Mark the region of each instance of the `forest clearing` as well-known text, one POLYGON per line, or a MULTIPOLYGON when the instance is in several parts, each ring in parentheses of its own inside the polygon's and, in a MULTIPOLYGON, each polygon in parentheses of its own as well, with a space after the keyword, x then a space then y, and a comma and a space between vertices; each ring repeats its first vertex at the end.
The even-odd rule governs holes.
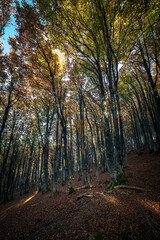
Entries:
POLYGON ((102 239, 106 240, 115 239, 127 240, 131 239, 142 240, 158 240, 160 236, 160 155, 150 154, 145 150, 143 154, 138 157, 135 151, 131 151, 128 156, 129 160, 129 166, 125 171, 128 181, 127 185, 141 188, 141 190, 127 188, 117 189, 107 192, 105 190, 106 184, 106 180, 109 181, 109 173, 101 173, 100 176, 102 183, 98 185, 94 172, 95 170, 91 169, 91 181, 95 188, 80 189, 83 185, 82 181, 77 181, 77 178, 72 179, 71 181, 76 191, 68 195, 66 186, 60 186, 60 190, 59 194, 54 194, 51 191, 45 194, 37 193, 34 187, 30 193, 22 196, 16 195, 14 200, 10 201, 5 204, 0 206, 0 239, 7 240, 17 239, 22 240, 41 240, 51 239, 60 240, 64 239, 68 240, 72 239, 87 240, 92 234, 97 232, 101 233, 102 238, 92 238, 95 239, 102 239), (79 198, 79 195, 89 194, 88 197, 79 198), (99 195, 92 196, 92 193, 102 193, 99 195))

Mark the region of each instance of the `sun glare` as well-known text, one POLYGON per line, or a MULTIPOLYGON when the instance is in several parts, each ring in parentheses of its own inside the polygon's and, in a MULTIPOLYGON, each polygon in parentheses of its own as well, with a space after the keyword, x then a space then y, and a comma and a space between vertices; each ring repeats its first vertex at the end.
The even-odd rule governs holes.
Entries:
POLYGON ((140 201, 141 205, 142 205, 146 208, 153 211, 157 214, 160 215, 160 203, 158 202, 153 201, 149 200, 144 200, 146 201, 142 200, 140 201))
POLYGON ((54 53, 56 53, 58 55, 59 59, 60 62, 64 62, 65 60, 65 55, 62 51, 58 49, 54 49, 54 53))
POLYGON ((35 196, 38 192, 37 190, 34 194, 34 195, 33 195, 27 199, 23 202, 23 205, 28 202, 33 198, 35 197, 35 196))
POLYGON ((118 205, 118 201, 119 202, 117 198, 113 196, 103 195, 101 196, 107 201, 111 203, 116 205, 117 203, 118 205))

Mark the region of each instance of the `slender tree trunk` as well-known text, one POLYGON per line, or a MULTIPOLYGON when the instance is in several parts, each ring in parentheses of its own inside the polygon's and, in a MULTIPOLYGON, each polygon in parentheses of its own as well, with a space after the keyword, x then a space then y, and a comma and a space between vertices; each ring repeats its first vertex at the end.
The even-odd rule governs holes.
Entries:
POLYGON ((78 176, 78 181, 82 180, 81 179, 81 178, 80 175, 81 177, 81 173, 80 158, 80 148, 79 133, 78 127, 76 124, 76 155, 77 157, 76 168, 78 176))
POLYGON ((28 193, 29 192, 30 178, 32 163, 33 152, 34 148, 35 141, 33 138, 30 148, 30 157, 29 155, 27 170, 25 178, 25 187, 24 185, 25 189, 25 193, 28 193))
POLYGON ((1 168, 0 175, 0 196, 1 194, 2 185, 4 174, 5 176, 7 162, 11 147, 13 141, 13 137, 15 125, 16 124, 15 113, 13 115, 12 125, 10 137, 9 142, 9 146, 8 144, 7 150, 4 156, 3 161, 1 168))
POLYGON ((53 176, 52 174, 53 188, 53 193, 59 192, 58 191, 58 142, 59 138, 58 140, 59 132, 59 120, 57 117, 56 130, 56 144, 53 158, 52 167, 52 172, 53 176))
POLYGON ((91 124, 89 120, 87 112, 87 107, 86 110, 86 118, 90 129, 91 135, 91 144, 94 158, 96 171, 96 175, 98 183, 100 183, 99 171, 97 157, 95 147, 93 140, 93 132, 91 124))
POLYGON ((2 135, 3 131, 4 131, 8 116, 10 108, 11 102, 11 97, 13 89, 13 82, 11 82, 10 89, 8 97, 7 106, 5 106, 5 109, 4 114, 2 120, 2 124, 0 130, 0 153, 1 151, 1 147, 2 135))

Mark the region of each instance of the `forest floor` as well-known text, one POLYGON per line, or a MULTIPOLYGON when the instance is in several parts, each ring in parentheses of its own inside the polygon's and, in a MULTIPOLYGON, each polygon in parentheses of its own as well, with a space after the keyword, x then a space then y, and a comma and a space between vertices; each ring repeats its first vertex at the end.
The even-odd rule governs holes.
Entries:
POLYGON ((79 189, 83 185, 82 180, 78 182, 76 178, 72 179, 72 183, 76 191, 71 194, 67 194, 67 186, 60 186, 60 193, 55 195, 51 191, 45 194, 39 193, 34 189, 28 194, 21 196, 16 194, 14 200, 8 202, 0 205, 0 240, 7 240, 70 240, 74 239, 81 240, 89 240, 91 234, 97 232, 101 233, 103 240, 147 240, 160 239, 160 155, 150 154, 145 150, 143 154, 139 156, 132 150, 128 155, 129 166, 125 171, 127 177, 129 181, 127 185, 142 188, 142 190, 129 188, 127 189, 115 189, 110 192, 105 192, 106 180, 109 181, 109 173, 100 174, 102 184, 98 185, 95 176, 95 171, 91 168, 91 183, 96 187, 91 189, 79 189), (79 197, 82 194, 88 194, 87 196, 79 197), (97 192, 102 194, 96 195, 97 192))

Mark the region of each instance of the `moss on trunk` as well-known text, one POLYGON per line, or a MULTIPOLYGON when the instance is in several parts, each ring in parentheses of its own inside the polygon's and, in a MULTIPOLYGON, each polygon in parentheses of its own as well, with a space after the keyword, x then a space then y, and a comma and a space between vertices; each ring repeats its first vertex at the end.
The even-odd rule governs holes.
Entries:
POLYGON ((114 189, 114 187, 121 184, 128 183, 128 180, 124 173, 120 173, 122 174, 117 175, 116 181, 115 179, 111 179, 110 183, 109 184, 106 188, 105 190, 109 191, 113 189, 114 189))
POLYGON ((72 185, 69 190, 69 194, 71 194, 75 192, 75 190, 72 185))

